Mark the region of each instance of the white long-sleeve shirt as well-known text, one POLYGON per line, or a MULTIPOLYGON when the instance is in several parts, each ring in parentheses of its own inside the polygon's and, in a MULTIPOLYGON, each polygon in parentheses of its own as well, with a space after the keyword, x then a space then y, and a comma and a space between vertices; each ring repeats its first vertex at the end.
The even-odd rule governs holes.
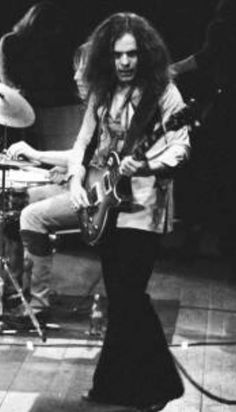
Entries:
MULTIPOLYGON (((117 227, 133 228, 161 233, 173 230, 174 207, 173 190, 173 179, 159 179, 154 174, 149 176, 133 176, 131 179, 131 186, 133 201, 141 206, 139 210, 128 213, 126 212, 120 212, 118 216, 117 227)), ((164 133, 158 140, 148 151, 146 155, 149 167, 154 173, 159 164, 161 163, 172 168, 177 167, 188 156, 190 145, 187 125, 177 130, 171 130, 164 133)), ((73 148, 69 163, 69 173, 74 174, 81 165, 87 145, 90 143, 96 127, 98 113, 94 112, 94 98, 91 97, 80 132, 73 148)), ((185 105, 181 96, 176 86, 171 82, 167 88, 160 101, 160 105, 162 112, 162 121, 164 124, 171 115, 182 109, 185 105)), ((130 125, 134 112, 134 107, 131 103, 128 109, 128 126, 130 125)), ((158 128, 159 124, 157 123, 154 128, 154 132, 158 128)))

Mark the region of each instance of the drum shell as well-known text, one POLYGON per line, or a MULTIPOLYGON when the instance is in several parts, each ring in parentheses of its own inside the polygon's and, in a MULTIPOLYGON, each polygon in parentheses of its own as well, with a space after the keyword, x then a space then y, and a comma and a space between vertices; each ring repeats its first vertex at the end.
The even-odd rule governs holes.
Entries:
POLYGON ((8 215, 19 215, 19 214, 24 207, 28 204, 29 196, 28 197, 27 187, 23 186, 21 187, 12 187, 8 189, 7 188, 6 195, 6 209, 5 209, 8 215))
POLYGON ((35 168, 31 167, 29 171, 21 170, 6 170, 5 176, 4 189, 3 186, 3 179, 1 179, 0 190, 0 209, 2 212, 1 214, 7 219, 18 218, 21 211, 29 202, 28 188, 29 189, 36 186, 46 185, 49 181, 48 176, 48 171, 43 169, 35 168))

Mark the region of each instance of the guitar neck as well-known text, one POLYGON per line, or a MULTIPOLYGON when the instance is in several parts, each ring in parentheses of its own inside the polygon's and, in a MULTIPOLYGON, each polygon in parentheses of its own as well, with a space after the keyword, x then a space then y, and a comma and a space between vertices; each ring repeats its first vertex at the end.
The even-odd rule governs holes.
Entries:
POLYGON ((139 143, 137 147, 134 149, 133 156, 134 159, 139 161, 147 159, 146 158, 145 154, 152 146, 164 133, 164 129, 163 125, 160 125, 158 129, 153 133, 147 136, 145 136, 145 139, 139 143))
POLYGON ((134 149, 133 154, 133 158, 136 160, 145 160, 146 158, 145 154, 162 135, 169 131, 177 131, 182 127, 186 125, 190 126, 193 122, 193 106, 194 102, 192 102, 190 106, 186 106, 182 109, 170 116, 168 120, 164 124, 160 124, 158 128, 154 132, 150 134, 145 136, 143 140, 139 143, 137 145, 134 149))

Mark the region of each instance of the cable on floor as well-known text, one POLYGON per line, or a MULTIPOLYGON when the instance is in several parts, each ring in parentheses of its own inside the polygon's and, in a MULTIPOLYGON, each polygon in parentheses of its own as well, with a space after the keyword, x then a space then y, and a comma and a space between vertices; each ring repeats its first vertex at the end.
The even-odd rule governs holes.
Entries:
POLYGON ((193 379, 191 376, 183 366, 177 359, 174 355, 174 359, 177 366, 182 373, 189 382, 199 391, 209 398, 219 403, 223 404, 232 405, 236 405, 236 399, 232 399, 232 400, 217 396, 206 389, 193 379))

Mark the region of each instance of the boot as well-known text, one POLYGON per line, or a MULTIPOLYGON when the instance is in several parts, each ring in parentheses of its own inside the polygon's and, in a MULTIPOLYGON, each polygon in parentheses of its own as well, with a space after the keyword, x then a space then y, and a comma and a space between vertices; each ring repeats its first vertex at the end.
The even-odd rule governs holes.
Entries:
MULTIPOLYGON (((48 321, 50 314, 50 304, 49 300, 50 292, 50 283, 52 263, 52 255, 44 256, 37 256, 26 251, 24 255, 25 263, 24 267, 28 269, 28 273, 24 273, 24 277, 28 281, 30 292, 28 302, 38 320, 44 324, 48 321)), ((20 330, 27 330, 33 327, 25 304, 22 303, 12 310, 7 317, 7 322, 13 324, 16 329, 18 324, 20 330)))

